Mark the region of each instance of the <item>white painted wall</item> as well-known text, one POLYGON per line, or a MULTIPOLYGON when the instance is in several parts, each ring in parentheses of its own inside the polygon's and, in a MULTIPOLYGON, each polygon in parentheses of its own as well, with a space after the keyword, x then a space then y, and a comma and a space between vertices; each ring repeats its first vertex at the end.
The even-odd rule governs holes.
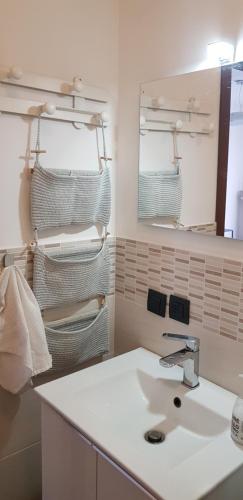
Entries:
MULTIPOLYGON (((15 64, 20 66, 26 71, 70 81, 74 75, 81 75, 87 83, 106 89, 109 93, 112 107, 112 121, 115 127, 116 118, 118 66, 118 4, 117 0, 43 0, 39 2, 35 0, 12 0, 8 2, 0 0, 0 64, 6 66, 15 64)), ((40 414, 39 403, 31 390, 20 396, 13 396, 0 390, 0 499, 37 500, 41 499, 40 484, 40 414)), ((36 129, 35 122, 29 138, 30 127, 28 121, 10 116, 0 116, 0 248, 22 246, 30 241, 33 236, 30 228, 29 209, 29 179, 25 155, 29 139, 33 146, 36 129)), ((87 131, 79 133, 69 125, 44 122, 42 128, 42 146, 48 150, 48 155, 42 161, 45 166, 55 167, 92 168, 97 160, 94 134, 87 131)), ((50 241, 56 240, 85 238, 98 235, 94 229, 81 233, 56 234, 50 241)), ((110 145, 112 140, 111 135, 109 139, 110 145)))
MULTIPOLYGON (((115 115, 117 96, 117 80, 118 76, 117 49, 117 0, 105 0, 102 4, 95 0, 88 1, 66 0, 39 3, 35 0, 23 0, 23 2, 13 1, 8 3, 0 1, 1 10, 0 29, 0 64, 8 66, 13 64, 20 65, 25 71, 62 79, 66 82, 72 81, 73 76, 80 75, 87 84, 103 88, 110 94, 111 114, 111 121, 115 127, 115 115)), ((28 167, 34 163, 26 161, 26 152, 29 146, 34 147, 36 135, 36 121, 10 116, 2 115, 0 122, 1 149, 0 154, 0 213, 5 214, 0 220, 0 248, 19 246, 28 243, 33 237, 30 225, 29 202, 29 189, 30 179, 28 167)), ((42 145, 48 154, 40 158, 43 166, 66 168, 98 168, 95 131, 77 131, 69 124, 43 121, 41 127, 42 145)), ((68 239, 76 239, 97 236, 97 232, 94 228, 81 234, 81 228, 75 228, 71 235, 69 231, 57 232, 54 238, 49 238, 48 242, 68 239)), ((29 98, 56 101, 56 96, 47 96, 43 93, 25 91, 24 95, 29 98)), ((108 151, 114 156, 115 152, 111 146, 113 129, 107 133, 108 151)), ((5 87, 1 92, 12 96, 16 95, 16 91, 5 87)), ((23 95, 19 90, 17 95, 23 95)))
POLYGON ((192 71, 206 66, 205 61, 207 54, 207 43, 222 39, 236 44, 243 37, 242 4, 240 0, 219 0, 199 2, 187 0, 124 0, 120 2, 119 89, 119 137, 118 148, 119 152, 117 194, 116 192, 117 230, 119 236, 166 244, 182 248, 188 248, 217 255, 241 258, 243 253, 243 243, 226 239, 210 237, 194 234, 183 233, 173 230, 153 228, 137 222, 137 192, 139 137, 138 130, 139 98, 139 86, 141 82, 154 80, 167 76, 192 71))
MULTIPOLYGON (((147 226, 137 221, 137 193, 139 138, 138 130, 139 102, 139 86, 141 82, 156 80, 163 77, 193 71, 207 66, 207 44, 214 41, 223 40, 237 44, 243 36, 242 0, 206 0, 202 3, 190 0, 124 0, 120 2, 119 87, 119 101, 118 182, 116 191, 117 235, 123 238, 128 238, 165 245, 197 252, 241 260, 243 255, 243 242, 221 238, 147 226)), ((186 327, 172 320, 159 318, 131 302, 117 296, 116 303, 116 340, 118 351, 127 350, 140 345, 165 354, 177 347, 161 339, 161 332, 166 331, 184 332, 201 337, 202 358, 201 369, 204 376, 236 392, 239 387, 237 374, 242 371, 243 345, 211 335, 206 335, 199 329, 195 332, 190 325, 186 327)))

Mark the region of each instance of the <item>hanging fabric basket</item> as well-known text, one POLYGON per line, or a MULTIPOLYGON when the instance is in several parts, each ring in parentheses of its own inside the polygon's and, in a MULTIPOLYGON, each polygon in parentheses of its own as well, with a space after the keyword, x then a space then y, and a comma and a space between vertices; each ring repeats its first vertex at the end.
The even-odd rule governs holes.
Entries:
POLYGON ((60 249, 59 251, 45 252, 37 246, 35 250, 33 270, 33 290, 41 309, 44 309, 87 300, 100 295, 106 295, 109 293, 110 271, 110 263, 109 246, 106 240, 100 249, 92 244, 90 246, 72 250, 60 249))
POLYGON ((178 220, 180 219, 182 202, 182 182, 180 173, 175 173, 147 172, 148 171, 139 173, 139 218, 142 219, 157 217, 169 217, 178 220))
POLYGON ((94 312, 83 315, 75 315, 71 317, 46 323, 45 328, 46 335, 49 351, 52 356, 53 365, 51 371, 56 371, 69 369, 83 362, 105 353, 109 351, 109 343, 108 310, 106 305, 98 312, 94 312))
POLYGON ((100 223, 105 226, 109 224, 111 208, 111 187, 109 169, 106 164, 101 172, 91 171, 44 169, 37 163, 33 170, 31 188, 31 210, 32 228, 38 231, 54 227, 76 224, 93 224, 100 223))

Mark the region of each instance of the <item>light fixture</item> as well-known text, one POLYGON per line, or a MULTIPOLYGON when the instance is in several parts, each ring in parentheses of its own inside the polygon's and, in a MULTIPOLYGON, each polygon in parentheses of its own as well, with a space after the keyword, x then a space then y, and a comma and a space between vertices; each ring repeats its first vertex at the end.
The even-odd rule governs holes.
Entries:
POLYGON ((220 41, 222 42, 217 42, 209 43, 207 47, 208 57, 208 59, 212 65, 222 65, 227 64, 233 62, 234 56, 234 47, 231 43, 220 41))
POLYGON ((235 55, 235 61, 237 62, 241 62, 243 59, 243 40, 241 40, 243 39, 239 40, 236 46, 235 55))

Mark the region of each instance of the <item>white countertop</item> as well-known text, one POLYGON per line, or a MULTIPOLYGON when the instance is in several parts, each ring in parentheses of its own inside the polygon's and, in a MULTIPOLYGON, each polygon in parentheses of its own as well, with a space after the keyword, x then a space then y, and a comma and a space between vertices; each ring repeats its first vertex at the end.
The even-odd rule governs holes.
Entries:
POLYGON ((159 365, 159 356, 144 349, 140 348, 123 355, 38 387, 35 390, 45 402, 49 404, 100 449, 122 467, 149 491, 157 497, 166 500, 178 500, 178 490, 180 500, 197 500, 210 491, 243 464, 243 447, 238 446, 230 437, 231 416, 235 395, 200 377, 200 386, 192 391, 181 384, 182 376, 182 368, 178 367, 167 369, 159 365), (143 436, 146 431, 155 428, 165 432, 166 438, 163 443, 154 445, 146 442, 143 436), (175 395, 182 400, 181 408, 176 408, 173 402, 175 395))

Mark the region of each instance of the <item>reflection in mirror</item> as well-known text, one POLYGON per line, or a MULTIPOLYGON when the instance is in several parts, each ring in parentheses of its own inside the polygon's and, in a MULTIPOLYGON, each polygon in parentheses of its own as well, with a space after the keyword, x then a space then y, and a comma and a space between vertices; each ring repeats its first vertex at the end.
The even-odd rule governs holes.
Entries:
POLYGON ((241 145, 243 134, 243 63, 236 64, 190 73, 142 84, 140 98, 140 139, 139 172, 139 200, 138 215, 141 222, 162 227, 194 231, 206 234, 225 236, 230 238, 243 239, 243 170, 241 166, 241 145))
POLYGON ((139 174, 139 220, 164 227, 195 231, 201 231, 216 235, 216 222, 215 218, 216 202, 218 143, 219 106, 220 98, 220 68, 215 68, 207 70, 168 78, 161 80, 143 84, 141 88, 140 109, 140 151, 139 174))
POLYGON ((217 196, 217 234, 231 238, 243 240, 243 178, 242 155, 243 125, 243 63, 238 63, 223 68, 221 82, 221 98, 219 152, 218 187, 217 196))

